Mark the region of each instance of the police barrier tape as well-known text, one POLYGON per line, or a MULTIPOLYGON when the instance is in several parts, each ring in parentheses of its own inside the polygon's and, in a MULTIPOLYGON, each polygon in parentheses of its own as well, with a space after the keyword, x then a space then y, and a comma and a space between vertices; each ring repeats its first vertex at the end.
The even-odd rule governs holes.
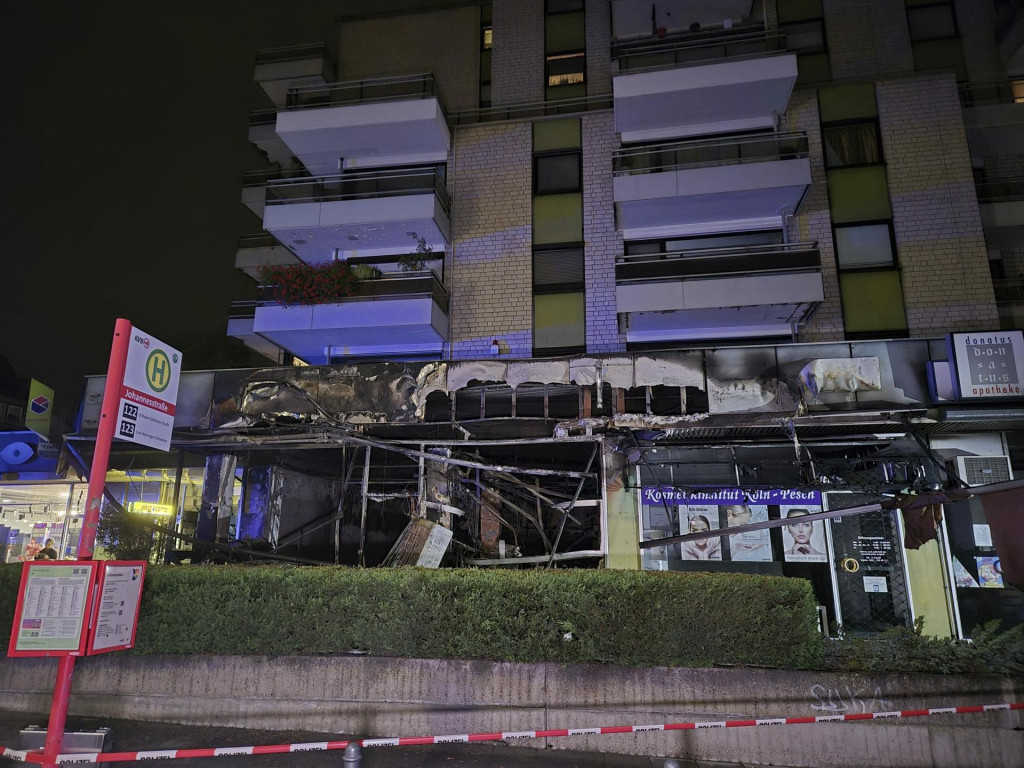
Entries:
MULTIPOLYGON (((892 719, 944 714, 966 714, 1005 710, 1024 710, 1024 702, 937 708, 854 714, 676 723, 665 724, 540 730, 534 731, 500 732, 437 736, 383 738, 255 746, 122 752, 81 753, 57 755, 56 762, 61 764, 118 762, 244 755, 273 754, 344 749, 351 744, 369 747, 429 745, 447 743, 467 743, 516 739, 566 737, 579 735, 622 734, 659 731, 714 729, 734 727, 785 725, 892 719)), ((0 746, 0 755, 19 762, 44 763, 41 751, 20 751, 0 746)))

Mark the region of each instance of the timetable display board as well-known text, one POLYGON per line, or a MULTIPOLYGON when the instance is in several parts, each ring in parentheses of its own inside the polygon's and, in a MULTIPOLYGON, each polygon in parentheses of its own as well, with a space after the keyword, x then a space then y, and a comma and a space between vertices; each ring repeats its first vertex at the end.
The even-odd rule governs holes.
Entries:
POLYGON ((146 561, 105 561, 100 564, 99 580, 97 592, 97 600, 86 656, 131 648, 134 644, 146 567, 146 561))
POLYGON ((24 564, 8 652, 11 657, 83 655, 86 649, 87 633, 87 621, 92 607, 95 579, 98 563, 94 561, 33 561, 24 564))

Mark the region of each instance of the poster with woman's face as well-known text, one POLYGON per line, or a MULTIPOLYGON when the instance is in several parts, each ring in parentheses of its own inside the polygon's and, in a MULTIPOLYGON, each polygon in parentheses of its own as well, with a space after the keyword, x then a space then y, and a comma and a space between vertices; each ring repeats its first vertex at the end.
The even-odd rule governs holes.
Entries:
MULTIPOLYGON (((696 533, 718 529, 718 505, 690 505, 682 508, 681 524, 686 526, 682 534, 696 533)), ((695 540, 680 543, 681 559, 686 560, 722 560, 721 536, 695 540)))
POLYGON ((824 521, 801 520, 802 517, 822 511, 818 507, 780 506, 780 518, 787 520, 787 524, 782 528, 783 536, 784 557, 786 562, 827 562, 824 528, 824 521))
MULTIPOLYGON (((730 560, 734 561, 767 562, 772 561, 772 554, 769 530, 764 529, 729 535, 730 560)), ((737 504, 721 506, 720 511, 728 528, 768 521, 768 506, 758 505, 737 504)))

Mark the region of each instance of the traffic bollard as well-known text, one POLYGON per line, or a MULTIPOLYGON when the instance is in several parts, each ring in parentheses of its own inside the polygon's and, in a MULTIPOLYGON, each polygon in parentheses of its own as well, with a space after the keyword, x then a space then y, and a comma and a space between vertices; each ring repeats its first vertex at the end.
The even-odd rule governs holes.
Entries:
POLYGON ((352 743, 345 748, 342 760, 345 768, 360 768, 361 756, 361 751, 358 744, 352 743))

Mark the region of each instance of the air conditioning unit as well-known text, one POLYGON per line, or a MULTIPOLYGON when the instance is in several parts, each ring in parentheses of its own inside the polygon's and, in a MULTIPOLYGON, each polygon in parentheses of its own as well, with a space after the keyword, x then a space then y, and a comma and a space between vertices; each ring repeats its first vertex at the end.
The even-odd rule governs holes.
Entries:
POLYGON ((1013 480, 1009 457, 1004 455, 997 456, 957 456, 952 468, 961 479, 969 486, 977 486, 1009 481, 1013 480))

